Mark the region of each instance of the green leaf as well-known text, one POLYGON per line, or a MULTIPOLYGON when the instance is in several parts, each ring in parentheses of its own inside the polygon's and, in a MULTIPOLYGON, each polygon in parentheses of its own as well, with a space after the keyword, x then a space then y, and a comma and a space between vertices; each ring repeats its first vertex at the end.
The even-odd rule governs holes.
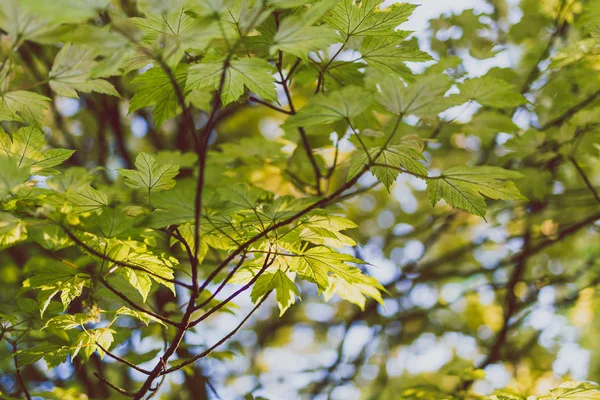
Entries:
POLYGON ((307 127, 320 124, 325 124, 341 120, 350 119, 360 114, 368 108, 372 101, 372 95, 364 89, 358 87, 350 86, 326 95, 320 94, 315 96, 308 105, 301 109, 297 114, 292 116, 285 122, 284 126, 288 128, 307 127))
POLYGON ((142 270, 127 268, 119 269, 119 273, 125 277, 127 281, 133 288, 137 290, 142 297, 143 302, 146 302, 147 298, 152 286, 152 282, 150 278, 150 274, 142 270))
POLYGON ((33 92, 25 91, 13 91, 4 93, 0 96, 0 120, 24 122, 39 128, 45 111, 48 107, 48 102, 51 99, 33 92))
POLYGON ((72 356, 76 357, 80 350, 85 359, 89 359, 92 354, 97 351, 101 359, 104 355, 104 352, 101 347, 108 350, 114 339, 115 330, 107 328, 99 328, 97 329, 87 330, 79 334, 72 356))
MULTIPOLYGON (((129 114, 143 107, 148 107, 153 106, 153 120, 156 127, 160 127, 165 121, 177 115, 180 110, 177 94, 174 88, 173 83, 169 77, 162 68, 156 67, 149 69, 131 81, 136 87, 134 94, 129 103, 129 114)), ((188 68, 187 64, 179 64, 173 71, 173 75, 178 86, 183 89, 186 84, 186 79, 188 68)))
POLYGON ((341 233, 342 230, 352 229, 357 227, 353 222, 343 217, 328 215, 312 215, 300 224, 292 231, 284 236, 281 240, 293 243, 299 239, 305 241, 316 244, 324 245, 340 249, 346 246, 353 246, 357 244, 353 239, 341 233))
POLYGON ((95 17, 99 11, 108 7, 111 0, 54 0, 50 3, 43 0, 19 0, 20 3, 35 11, 37 15, 42 15, 46 18, 56 22, 66 22, 71 23, 80 21, 95 17))
POLYGON ((179 165, 167 164, 158 165, 154 157, 146 153, 139 153, 136 158, 135 165, 138 170, 121 169, 119 170, 123 177, 126 185, 134 189, 145 189, 150 194, 157 191, 162 191, 171 189, 175 186, 176 182, 173 178, 179 174, 179 165))
POLYGON ((363 152, 354 159, 350 167, 348 174, 348 179, 351 179, 363 169, 365 165, 369 164, 369 159, 374 164, 379 164, 379 165, 371 167, 371 171, 377 178, 381 182, 385 185, 388 190, 401 172, 401 169, 413 174, 418 177, 427 177, 428 173, 424 166, 418 160, 425 160, 422 154, 414 148, 406 144, 397 144, 382 148, 377 147, 369 150, 369 156, 363 152))
POLYGON ((346 36, 358 36, 389 35, 393 33, 394 29, 407 20, 417 6, 412 4, 400 3, 393 4, 385 9, 381 9, 382 0, 342 0, 325 19, 330 25, 346 36))
POLYGON ((19 167, 28 165, 41 157, 41 150, 45 144, 45 140, 43 134, 39 129, 32 127, 22 127, 13 135, 13 139, 11 149, 13 155, 17 160, 19 167))
POLYGON ((164 326, 166 326, 162 321, 148 314, 136 311, 126 307, 121 307, 116 311, 116 315, 126 315, 142 321, 147 327, 150 321, 158 323, 164 326))
POLYGON ((417 49, 401 45, 406 37, 405 33, 387 36, 373 36, 365 37, 361 44, 360 51, 362 55, 360 59, 366 61, 370 67, 382 72, 395 74, 406 79, 412 80, 412 73, 408 67, 403 63, 408 62, 421 62, 434 60, 429 54, 417 49))
POLYGON ((25 182, 29 178, 30 174, 27 168, 22 168, 18 166, 18 162, 17 159, 0 156, 0 202, 13 192, 16 188, 25 182))
POLYGON ((132 18, 131 20, 142 32, 144 36, 144 41, 150 43, 155 51, 169 64, 178 63, 183 56, 185 51, 193 49, 203 50, 213 39, 221 37, 224 33, 216 19, 212 18, 196 18, 190 15, 188 9, 174 6, 162 13, 144 12, 144 18, 132 18))
POLYGON ((347 263, 363 263, 362 261, 349 255, 336 252, 323 246, 318 246, 309 249, 289 259, 290 270, 297 272, 301 278, 317 284, 318 288, 325 293, 326 300, 330 298, 334 293, 364 308, 365 295, 373 298, 379 302, 383 302, 380 292, 386 290, 374 278, 364 275, 359 268, 347 263), (356 289, 350 290, 351 286, 356 289))
POLYGON ((29 126, 21 128, 14 133, 12 139, 0 128, 0 154, 14 159, 17 163, 18 167, 29 167, 31 173, 39 173, 44 170, 60 164, 72 155, 74 151, 62 149, 50 149, 42 152, 42 150, 46 143, 43 133, 37 128, 29 126))
POLYGON ((493 393, 495 393, 495 394, 486 398, 489 400, 527 400, 524 396, 504 390, 500 390, 493 393))
POLYGON ((63 174, 50 177, 46 182, 50 188, 58 192, 76 192, 88 186, 93 182, 94 176, 86 169, 82 167, 69 167, 63 174))
MULTIPOLYGON (((565 382, 558 386, 557 388, 550 390, 551 395, 551 399, 589 400, 600 399, 600 386, 594 383, 589 382, 572 381, 568 382, 565 382)), ((540 399, 549 398, 547 397, 543 397, 540 399)))
MULTIPOLYGON (((265 60, 257 58, 248 58, 232 61, 226 71, 223 89, 221 95, 221 99, 224 106, 236 100, 244 94, 245 88, 267 100, 277 101, 277 95, 274 84, 275 79, 272 75, 273 67, 265 60)), ((224 64, 221 60, 212 62, 196 64, 190 67, 187 79, 187 84, 186 88, 189 90, 210 89, 218 90, 221 79, 224 64)))
POLYGON ((51 328, 63 330, 69 330, 81 327, 88 323, 92 323, 97 322, 96 318, 97 317, 91 314, 81 313, 77 313, 73 314, 61 314, 57 316, 50 318, 46 323, 42 329, 51 328))
POLYGON ((331 276, 330 285, 324 293, 324 297, 325 301, 329 301, 334 295, 338 295, 339 297, 356 305, 364 311, 367 296, 372 298, 382 305, 384 304, 381 293, 384 289, 375 278, 365 275, 354 270, 349 270, 353 273, 346 273, 343 277, 337 276, 331 276))
POLYGON ((151 227, 159 228, 171 225, 178 225, 195 220, 195 212, 194 208, 195 196, 195 185, 184 181, 177 185, 173 190, 166 192, 160 192, 153 196, 153 205, 156 209, 149 217, 149 223, 151 227))
POLYGON ((28 226, 28 237, 47 250, 53 251, 57 251, 72 245, 72 241, 65 233, 62 228, 54 224, 51 223, 47 224, 35 224, 28 226))
POLYGON ((458 85, 461 94, 451 96, 463 102, 470 101, 476 101, 485 106, 496 108, 516 107, 528 102, 524 96, 520 93, 516 86, 508 83, 504 80, 488 76, 468 79, 463 83, 458 85))
POLYGON ((443 97, 446 92, 451 86, 453 82, 447 75, 432 75, 430 76, 423 76, 406 86, 401 80, 392 76, 380 78, 380 94, 378 98, 379 103, 391 112, 398 115, 404 116, 408 115, 427 116, 433 116, 446 109, 450 106, 448 99, 443 97))
POLYGON ((15 41, 18 37, 22 40, 29 40, 34 41, 43 40, 46 35, 50 34, 60 26, 55 23, 51 23, 47 19, 43 18, 41 13, 37 12, 35 8, 31 9, 24 4, 21 0, 4 0, 0 5, 0 28, 4 29, 15 41))
POLYGON ((32 276, 23 285, 33 288, 40 289, 37 299, 40 303, 40 310, 42 317, 49 304, 53 297, 60 293, 60 298, 65 311, 71 302, 82 294, 83 289, 90 277, 73 266, 62 263, 55 262, 51 263, 34 263, 31 267, 32 276))
POLYGON ((67 358, 71 353, 71 349, 67 346, 61 346, 53 344, 45 343, 44 344, 28 349, 20 350, 16 353, 18 358, 18 362, 19 366, 29 365, 35 363, 43 358, 48 365, 48 368, 51 369, 61 364, 67 360, 67 358))
POLYGON ((299 28, 301 18, 292 16, 285 19, 274 37, 274 43, 270 49, 272 54, 278 50, 291 54, 307 61, 309 52, 327 48, 330 45, 339 41, 339 37, 332 29, 322 26, 308 26, 299 28))
POLYGON ((295 303, 295 297, 300 295, 298 289, 293 281, 289 278, 287 274, 281 270, 278 270, 273 273, 264 273, 257 279, 253 287, 251 295, 252 301, 255 303, 272 290, 276 290, 276 298, 280 312, 281 317, 291 305, 295 303))
POLYGON ((507 179, 519 179, 522 175, 517 172, 507 170, 497 167, 470 167, 456 166, 448 169, 439 177, 433 178, 427 181, 427 194, 433 206, 441 199, 445 199, 452 207, 459 208, 485 218, 487 208, 484 196, 494 199, 517 200, 525 199, 519 192, 514 183, 507 179))
POLYGON ((25 223, 20 219, 7 212, 0 212, 0 250, 13 246, 13 245, 26 239, 28 234, 25 223))
POLYGON ((464 133, 470 135, 477 136, 485 140, 491 139, 496 134, 500 132, 512 133, 518 130, 517 124, 515 125, 510 116, 502 114, 496 111, 484 111, 474 115, 471 121, 461 127, 464 133))
POLYGON ((97 232, 102 236, 106 238, 112 238, 121 235, 129 230, 133 225, 135 221, 134 219, 127 216, 123 211, 112 208, 105 208, 101 215, 97 214, 93 214, 84 221, 84 226, 91 232, 97 232))
POLYGON ((121 97, 112 84, 105 80, 92 78, 92 71, 96 63, 95 58, 99 55, 93 48, 67 43, 59 52, 56 57, 49 75, 49 83, 54 92, 62 96, 69 97, 78 98, 77 91, 86 93, 95 92, 109 94, 117 97, 121 97))
POLYGON ((282 20, 272 40, 273 43, 270 49, 272 55, 278 50, 294 55, 306 61, 308 61, 308 52, 324 49, 331 44, 339 41, 339 37, 331 28, 324 26, 312 26, 329 8, 331 8, 337 1, 329 0, 316 2, 308 11, 300 15, 294 14, 287 17, 282 20))
POLYGON ((72 207, 74 212, 79 213, 91 212, 92 211, 101 212, 104 208, 108 206, 108 196, 88 185, 81 188, 76 192, 69 192, 67 195, 67 200, 72 207))
POLYGON ((31 164, 31 173, 38 173, 44 170, 57 166, 61 164, 65 161, 70 158, 75 151, 66 149, 49 149, 41 153, 42 159, 31 164))

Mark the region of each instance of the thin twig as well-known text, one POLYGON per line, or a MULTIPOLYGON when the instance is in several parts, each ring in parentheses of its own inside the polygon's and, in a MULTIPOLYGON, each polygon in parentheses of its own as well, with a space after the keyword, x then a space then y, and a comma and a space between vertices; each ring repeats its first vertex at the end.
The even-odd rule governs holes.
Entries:
POLYGON ((570 161, 574 166, 584 181, 589 190, 592 194, 598 203, 600 203, 600 196, 587 176, 581 167, 577 162, 574 157, 570 157, 569 159, 570 161))
POLYGON ((209 354, 222 344, 229 340, 239 330, 258 308, 262 305, 272 291, 270 291, 263 296, 263 297, 255 306, 250 312, 232 331, 209 348, 201 353, 181 363, 162 372, 161 375, 168 374, 184 367, 195 362, 200 359, 207 356, 209 354))
POLYGON ((276 111, 287 115, 293 115, 293 113, 292 112, 281 108, 253 96, 249 96, 249 100, 256 103, 263 105, 276 111))
POLYGON ((27 400, 31 400, 31 396, 28 390, 24 380, 20 371, 20 367, 18 364, 17 348, 17 344, 15 340, 11 340, 8 342, 12 345, 13 351, 13 360, 15 368, 17 379, 20 385, 27 400))
POLYGON ((134 397, 134 394, 123 389, 113 384, 97 372, 94 372, 94 374, 97 378, 110 387, 121 394, 130 397, 134 397))

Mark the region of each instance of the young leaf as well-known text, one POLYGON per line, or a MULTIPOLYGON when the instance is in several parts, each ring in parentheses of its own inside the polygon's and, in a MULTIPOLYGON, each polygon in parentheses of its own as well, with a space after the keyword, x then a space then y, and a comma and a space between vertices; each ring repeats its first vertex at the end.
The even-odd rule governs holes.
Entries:
POLYGON ((182 6, 173 5, 162 13, 144 12, 144 18, 132 18, 131 21, 144 33, 144 40, 152 45, 154 49, 158 49, 162 56, 169 65, 180 61, 186 50, 193 49, 203 50, 211 40, 222 36, 225 32, 221 29, 217 20, 210 18, 198 19, 190 15, 190 10, 182 6))
POLYGON ((27 365, 35 363, 43 358, 46 362, 49 369, 51 369, 65 362, 72 351, 70 347, 57 345, 48 343, 45 343, 38 346, 27 349, 19 350, 17 354, 19 366, 27 365))
MULTIPOLYGON (((45 144, 45 140, 41 131, 34 127, 24 127, 21 128, 13 134, 12 143, 10 147, 10 156, 15 157, 18 167, 27 166, 43 158, 41 154, 41 150, 45 144)), ((6 144, 6 138, 1 141, 6 144)), ((4 133, 0 133, 1 136, 4 133)))
POLYGON ((61 22, 70 23, 79 22, 96 16, 99 11, 108 7, 111 0, 55 0, 48 2, 41 0, 19 0, 21 4, 25 5, 29 8, 35 10, 37 15, 42 15, 54 22, 61 22))
POLYGON ((316 3, 306 12, 300 15, 296 14, 287 17, 282 20, 272 40, 273 44, 270 49, 272 55, 277 50, 279 50, 294 55, 306 61, 309 52, 325 48, 329 45, 339 40, 338 36, 331 28, 324 26, 312 26, 329 8, 331 8, 337 1, 327 0, 316 3))
POLYGON ((421 77, 407 86, 399 79, 393 76, 389 77, 383 77, 379 85, 381 90, 378 99, 379 103, 391 112, 397 115, 405 116, 411 114, 419 116, 424 116, 435 115, 449 107, 448 99, 443 97, 445 93, 452 85, 452 81, 447 75, 433 75, 421 77))
MULTIPOLYGON (((277 96, 274 83, 275 79, 272 75, 273 68, 267 61, 257 58, 244 58, 246 59, 235 60, 231 62, 227 69, 223 89, 221 95, 221 99, 224 106, 236 100, 243 95, 246 86, 252 92, 262 97, 267 100, 277 101, 277 96)), ((221 60, 212 62, 196 64, 189 68, 186 87, 188 90, 209 89, 218 89, 220 84, 224 64, 221 60)))
POLYGON ((350 86, 326 95, 319 94, 313 98, 309 104, 300 110, 297 114, 290 117, 286 122, 284 126, 289 128, 306 127, 334 122, 340 120, 350 119, 360 114, 369 107, 372 101, 372 95, 365 90, 358 87, 350 86))
POLYGON ((485 106, 496 108, 516 107, 526 103, 527 101, 524 96, 520 94, 516 86, 510 84, 503 80, 488 76, 468 79, 463 83, 458 85, 461 93, 453 96, 464 102, 473 100, 485 106))
MULTIPOLYGON (((131 99, 129 105, 129 114, 143 107, 153 106, 153 120, 156 127, 160 127, 166 120, 175 116, 179 111, 179 104, 176 92, 170 78, 162 68, 155 67, 148 70, 131 81, 136 87, 134 95, 131 99)), ((186 64, 180 64, 172 71, 177 84, 181 89, 185 88, 186 77, 188 68, 186 64)))
POLYGON ((48 102, 51 99, 33 92, 25 91, 13 91, 4 93, 0 97, 0 120, 24 122, 36 127, 40 127, 44 112, 48 107, 48 102))
POLYGON ((104 357, 104 351, 101 349, 109 349, 114 340, 115 330, 107 328, 99 328, 97 329, 87 330, 80 333, 77 339, 72 355, 74 358, 81 351, 85 359, 89 359, 94 352, 98 351, 100 358, 104 357))
POLYGON ((13 246, 13 245, 26 239, 28 234, 25 223, 20 219, 7 212, 0 212, 0 250, 13 246))
POLYGON ((82 213, 94 211, 101 212, 104 207, 108 206, 108 199, 107 195, 87 185, 76 192, 71 192, 67 194, 67 200, 70 204, 76 213, 82 213))
POLYGON ((0 5, 0 27, 6 31, 14 40, 20 39, 34 41, 43 40, 45 36, 51 33, 59 27, 59 24, 53 23, 42 17, 43 14, 37 12, 35 8, 31 9, 24 4, 21 0, 4 0, 0 5))
POLYGON ((374 278, 364 275, 358 267, 347 264, 350 263, 364 263, 360 260, 347 254, 338 253, 323 246, 318 246, 309 249, 293 257, 290 257, 289 264, 291 270, 296 272, 304 279, 317 284, 319 290, 325 292, 328 299, 333 292, 340 293, 347 299, 356 304, 364 304, 360 298, 363 294, 370 296, 382 304, 382 300, 380 292, 385 290, 374 278), (348 291, 348 285, 357 287, 359 291, 348 291), (340 280, 337 283, 333 280, 340 280), (347 288, 343 290, 337 288, 347 288), (361 292, 360 296, 356 293, 361 292))
POLYGON ((32 264, 32 270, 33 274, 23 285, 33 288, 40 289, 37 299, 40 303, 40 310, 42 317, 53 297, 60 293, 60 299, 65 310, 74 299, 81 296, 84 286, 89 280, 89 276, 72 266, 56 262, 50 263, 38 263, 32 264))
POLYGON ((369 155, 362 153, 355 158, 350 167, 348 174, 348 179, 352 179, 357 174, 371 161, 372 165, 371 171, 386 187, 388 191, 392 184, 397 178, 401 171, 404 170, 418 177, 427 177, 428 173, 424 166, 419 160, 425 160, 422 154, 413 147, 407 144, 402 143, 389 146, 385 148, 376 147, 369 150, 369 155))
POLYGON ((395 74, 405 79, 412 80, 412 73, 408 67, 403 63, 408 62, 421 62, 434 60, 429 54, 417 49, 401 45, 406 37, 406 33, 386 36, 373 36, 365 37, 361 45, 360 51, 362 55, 361 59, 367 62, 370 67, 382 72, 395 74))
POLYGON ((124 268, 119 270, 119 274, 125 277, 127 281, 132 287, 138 291, 142 298, 143 302, 146 302, 147 298, 152 286, 152 282, 148 273, 142 270, 135 269, 129 268, 124 268))
POLYGON ((485 218, 487 208, 484 196, 494 199, 517 200, 525 199, 519 192, 513 182, 507 180, 520 178, 522 176, 519 172, 510 171, 497 167, 468 167, 456 166, 448 169, 440 176, 427 181, 427 194, 433 206, 441 199, 444 199, 453 207, 462 209, 485 218))
POLYGON ((557 388, 550 390, 553 399, 578 400, 587 400, 600 399, 600 386, 591 382, 571 381, 569 382, 565 382, 558 386, 557 388))
POLYGON ((384 304, 381 293, 384 289, 375 278, 361 274, 357 274, 350 277, 346 277, 342 278, 337 276, 330 277, 330 285, 324 293, 324 297, 325 301, 329 301, 336 294, 343 299, 352 303, 364 310, 366 301, 366 296, 373 298, 380 304, 384 304))
POLYGON ((146 153, 141 152, 136 158, 135 165, 138 170, 121 169, 118 171, 123 175, 125 184, 134 189, 145 189, 150 194, 157 191, 162 191, 171 189, 175 186, 176 182, 173 178, 179 174, 179 165, 167 164, 158 165, 154 157, 146 153))
POLYGON ((150 321, 158 323, 164 326, 167 326, 162 321, 150 315, 125 307, 121 307, 116 311, 116 315, 126 315, 142 321, 147 327, 150 321))
POLYGON ((407 20, 417 6, 412 4, 400 3, 396 3, 384 9, 381 10, 382 0, 342 0, 338 4, 332 11, 330 16, 325 17, 325 20, 333 27, 346 36, 367 36, 382 35, 386 36, 392 34, 395 28, 407 20))
POLYGON ((52 89, 61 96, 78 98, 77 91, 86 93, 93 92, 108 94, 115 96, 120 97, 114 86, 107 81, 102 79, 94 79, 91 75, 93 67, 96 64, 95 59, 98 54, 93 48, 67 43, 59 52, 56 57, 49 75, 49 83, 52 89))
POLYGON ((29 178, 30 174, 27 168, 22 168, 18 166, 18 162, 17 159, 0 156, 0 202, 8 196, 15 189, 29 178))
POLYGON ((32 173, 39 173, 44 170, 57 166, 61 164, 65 161, 70 158, 75 151, 66 149, 49 149, 41 153, 42 160, 37 161, 33 162, 30 167, 32 173))
POLYGON ((276 290, 276 298, 280 312, 281 317, 291 305, 295 303, 295 297, 300 295, 298 289, 293 281, 289 278, 287 274, 281 270, 278 270, 273 273, 264 273, 257 279, 253 287, 251 295, 252 300, 255 304, 259 300, 266 294, 272 290, 276 290))

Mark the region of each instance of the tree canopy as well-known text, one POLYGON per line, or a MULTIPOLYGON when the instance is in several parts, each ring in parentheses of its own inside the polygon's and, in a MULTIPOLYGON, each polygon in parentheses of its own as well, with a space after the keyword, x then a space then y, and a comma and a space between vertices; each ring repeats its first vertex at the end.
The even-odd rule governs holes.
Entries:
POLYGON ((416 12, 437 6, 366 0, 2 0, 0 8, 0 399, 300 399, 463 400, 600 399, 599 289, 600 279, 600 0, 481 0, 476 8, 438 15, 425 25, 406 30, 416 12))

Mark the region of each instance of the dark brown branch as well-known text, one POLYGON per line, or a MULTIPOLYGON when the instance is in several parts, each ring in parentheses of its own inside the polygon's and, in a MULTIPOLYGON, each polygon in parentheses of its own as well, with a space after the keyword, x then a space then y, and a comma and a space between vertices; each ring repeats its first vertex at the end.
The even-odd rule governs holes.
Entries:
POLYGON ((204 301, 200 304, 196 306, 196 310, 201 309, 213 300, 218 294, 226 285, 233 276, 238 270, 241 266, 244 261, 247 255, 243 254, 236 266, 232 269, 228 275, 219 286, 215 291, 215 292, 204 301))
POLYGON ((553 46, 555 42, 562 30, 560 22, 561 16, 567 0, 562 0, 556 17, 554 22, 553 31, 550 37, 546 46, 534 66, 531 70, 521 88, 520 94, 524 94, 528 92, 531 86, 537 79, 540 75, 541 72, 539 68, 540 64, 549 57, 553 46))
POLYGON ((600 90, 598 90, 580 102, 568 109, 559 116, 549 121, 540 127, 539 131, 544 131, 554 127, 560 126, 566 122, 577 113, 592 103, 600 97, 600 90))
POLYGON ((570 157, 570 162, 573 164, 577 171, 584 181, 587 187, 594 197, 599 204, 600 202, 600 196, 589 179, 586 174, 581 167, 577 162, 574 157, 570 157))
MULTIPOLYGON (((212 109, 206 124, 199 138, 196 150, 199 158, 198 167, 198 176, 196 186, 196 191, 194 205, 194 247, 193 251, 194 255, 192 265, 192 284, 190 296, 186 309, 181 321, 181 326, 170 344, 161 357, 140 389, 135 394, 134 399, 139 400, 151 389, 152 383, 166 366, 167 362, 179 347, 189 327, 189 323, 195 307, 195 303, 201 291, 198 286, 198 257, 200 246, 200 232, 202 201, 202 195, 204 190, 206 162, 206 158, 209 140, 211 133, 217 122, 217 116, 222 104, 221 97, 225 83, 227 72, 231 58, 237 48, 242 42, 242 37, 230 48, 227 56, 224 61, 218 88, 214 95, 212 109)), ((258 12, 254 19, 249 25, 251 27, 255 25, 257 18, 262 14, 258 12)))
POLYGON ((128 268, 145 272, 162 280, 191 289, 191 286, 187 284, 174 279, 164 277, 160 275, 148 270, 141 266, 127 262, 112 259, 112 258, 92 248, 86 244, 82 241, 66 227, 59 225, 71 240, 81 247, 87 252, 101 259, 112 263, 118 266, 128 268))
POLYGON ((125 164, 126 168, 130 169, 134 168, 134 163, 127 147, 127 141, 124 133, 120 114, 118 104, 112 104, 111 100, 104 98, 103 101, 105 110, 108 117, 108 121, 114 134, 116 144, 119 152, 125 164))
POLYGON ((20 366, 18 364, 17 347, 17 343, 13 340, 8 340, 11 345, 13 349, 13 360, 15 368, 17 379, 20 385, 27 400, 31 400, 31 396, 28 390, 20 370, 20 366))
POLYGON ((189 109, 186 104, 184 94, 176 79, 172 70, 165 62, 162 58, 158 58, 158 62, 161 68, 169 78, 171 85, 174 89, 179 106, 181 108, 184 119, 184 124, 189 131, 189 135, 193 138, 197 152, 199 152, 201 147, 200 142, 197 136, 193 119, 189 109))
MULTIPOLYGON (((304 149, 313 169, 315 177, 315 188, 318 195, 321 195, 321 181, 322 175, 309 143, 306 133, 303 127, 299 127, 298 129, 304 149)), ((278 52, 279 57, 276 66, 281 80, 281 84, 287 99, 290 110, 290 115, 296 115, 296 110, 293 104, 293 100, 289 88, 287 80, 284 77, 282 67, 282 51, 278 52)))
POLYGON ((141 312, 151 316, 167 324, 171 325, 175 327, 181 327, 181 324, 180 324, 158 314, 151 311, 149 311, 138 305, 122 293, 116 289, 111 285, 102 277, 96 278, 109 290, 128 304, 133 308, 141 312))
POLYGON ((243 243, 226 258, 223 261, 219 266, 217 266, 200 287, 200 291, 204 290, 212 281, 220 271, 226 267, 232 260, 243 252, 248 247, 266 236, 273 231, 289 224, 313 210, 326 206, 334 201, 348 189, 352 187, 364 173, 368 170, 368 166, 365 166, 359 173, 336 191, 309 206, 290 217, 284 220, 272 225, 260 233, 243 243))
POLYGON ((301 59, 299 57, 292 66, 289 71, 285 79, 285 81, 289 83, 290 80, 293 74, 297 68, 300 64, 301 63, 301 59))
POLYGON ((255 306, 245 318, 229 333, 224 337, 217 342, 212 346, 206 350, 190 359, 183 362, 162 372, 161 374, 167 374, 173 372, 193 363, 202 358, 205 357, 236 334, 239 330, 253 314, 264 302, 267 298, 271 292, 269 292, 263 296, 263 297, 255 306))
POLYGON ((134 397, 134 394, 127 391, 113 384, 105 378, 95 371, 94 374, 97 378, 110 387, 121 394, 128 397, 134 397))
POLYGON ((291 115, 294 114, 290 111, 281 108, 253 96, 250 96, 249 99, 250 101, 263 105, 276 111, 287 115, 291 115))
POLYGON ((142 368, 141 368, 127 360, 124 359, 116 355, 103 347, 100 343, 96 342, 96 346, 101 349, 104 353, 115 360, 128 366, 136 370, 137 371, 147 375, 151 374, 149 373, 151 372, 146 370, 142 368))
POLYGON ((224 300, 217 305, 189 324, 190 328, 196 325, 210 316, 226 305, 232 300, 240 294, 250 288, 267 269, 272 265, 275 260, 275 256, 269 261, 269 254, 267 254, 265 260, 261 269, 253 276, 251 280, 224 300))

